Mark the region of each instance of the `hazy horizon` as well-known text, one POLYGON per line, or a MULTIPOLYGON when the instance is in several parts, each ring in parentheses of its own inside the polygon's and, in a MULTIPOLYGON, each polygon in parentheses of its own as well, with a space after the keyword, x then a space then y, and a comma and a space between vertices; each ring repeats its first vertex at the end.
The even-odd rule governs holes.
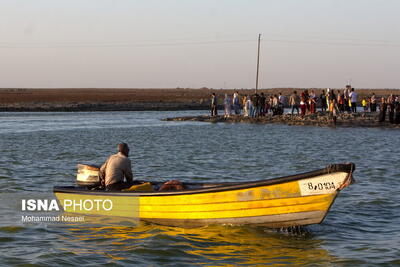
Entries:
POLYGON ((397 72, 400 67, 400 19, 398 15, 400 1, 390 0, 311 0, 231 1, 158 0, 138 1, 89 0, 85 1, 69 0, 52 1, 48 0, 26 1, 0 0, 1 15, 0 20, 0 59, 0 88, 202 88, 255 88, 255 80, 258 33, 262 34, 259 87, 263 89, 278 88, 342 88, 349 82, 354 88, 389 89, 400 88, 400 78, 397 72))

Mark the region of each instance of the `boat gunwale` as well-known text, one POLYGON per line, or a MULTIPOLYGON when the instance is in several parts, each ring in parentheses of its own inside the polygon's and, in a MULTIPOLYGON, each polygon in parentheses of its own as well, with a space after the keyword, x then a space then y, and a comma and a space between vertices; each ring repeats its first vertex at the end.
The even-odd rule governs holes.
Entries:
MULTIPOLYGON (((60 187, 56 186, 52 189, 54 193, 68 193, 73 194, 96 195, 119 196, 133 196, 140 197, 163 196, 185 195, 196 194, 210 193, 245 189, 269 185, 285 183, 313 177, 336 172, 341 172, 352 173, 355 169, 355 163, 345 163, 343 164, 335 164, 329 165, 322 169, 312 171, 289 176, 246 182, 209 183, 209 184, 218 184, 221 186, 206 187, 195 189, 176 191, 144 191, 140 192, 130 191, 110 191, 90 190, 72 186, 68 186, 60 187)), ((208 183, 190 183, 190 182, 186 184, 198 184, 207 185, 208 183)))

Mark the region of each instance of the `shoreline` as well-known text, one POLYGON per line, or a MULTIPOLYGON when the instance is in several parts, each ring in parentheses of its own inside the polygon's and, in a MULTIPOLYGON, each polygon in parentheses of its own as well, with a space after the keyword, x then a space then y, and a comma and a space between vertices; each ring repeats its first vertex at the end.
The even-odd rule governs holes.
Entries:
POLYGON ((303 116, 287 114, 272 116, 270 113, 265 116, 253 118, 249 117, 245 117, 242 115, 231 115, 230 117, 218 116, 212 117, 208 115, 198 116, 192 116, 169 118, 164 119, 164 121, 193 121, 213 123, 243 123, 266 124, 274 123, 277 124, 282 124, 292 126, 307 126, 330 127, 358 127, 381 128, 389 128, 400 129, 400 124, 392 124, 387 120, 384 122, 378 122, 378 113, 362 112, 348 114, 344 113, 337 116, 337 120, 336 124, 333 123, 331 115, 327 112, 318 111, 316 113, 303 116))

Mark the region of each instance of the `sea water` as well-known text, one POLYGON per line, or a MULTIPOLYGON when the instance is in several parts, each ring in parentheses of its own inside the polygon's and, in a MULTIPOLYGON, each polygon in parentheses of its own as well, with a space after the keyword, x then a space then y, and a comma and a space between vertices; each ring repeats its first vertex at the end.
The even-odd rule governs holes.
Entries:
POLYGON ((15 265, 32 264, 53 266, 76 265, 106 265, 179 266, 202 265, 223 266, 252 265, 366 266, 387 265, 400 265, 400 130, 373 128, 333 128, 327 127, 243 124, 187 122, 166 122, 161 119, 168 117, 205 114, 205 111, 181 111, 177 112, 87 112, 65 113, 0 113, 0 265, 15 265), (171 179, 198 182, 236 182, 272 178, 319 169, 333 163, 354 162, 356 183, 342 191, 322 224, 296 229, 271 230, 263 227, 226 225, 189 228, 161 226, 139 222, 132 223, 122 220, 110 223, 101 219, 94 220, 89 223, 46 222, 28 223, 21 221, 21 199, 53 199, 52 186, 74 185, 77 163, 102 163, 115 151, 118 142, 127 142, 131 148, 130 156, 135 179, 165 181, 171 179))

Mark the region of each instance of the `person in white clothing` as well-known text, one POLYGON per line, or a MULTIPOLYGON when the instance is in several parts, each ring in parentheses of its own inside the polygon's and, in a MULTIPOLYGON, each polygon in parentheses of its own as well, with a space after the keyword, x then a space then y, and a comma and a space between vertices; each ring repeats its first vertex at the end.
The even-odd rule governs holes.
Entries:
POLYGON ((246 104, 247 110, 247 114, 248 116, 252 116, 254 107, 253 106, 252 101, 250 96, 248 94, 246 104))
POLYGON ((240 114, 240 109, 239 96, 238 92, 236 92, 233 94, 233 98, 232 102, 235 114, 237 115, 240 114))
POLYGON ((357 112, 357 99, 358 95, 357 92, 354 91, 354 88, 352 88, 350 93, 349 96, 351 103, 351 108, 352 112, 357 112))
POLYGON ((225 118, 230 117, 231 113, 231 100, 229 96, 227 95, 229 94, 225 94, 224 105, 225 113, 224 111, 224 116, 225 118))
POLYGON ((278 99, 281 104, 285 105, 286 99, 287 98, 283 95, 281 94, 283 93, 279 92, 278 99))
POLYGON ((244 117, 248 117, 249 115, 248 110, 249 112, 247 100, 247 96, 245 96, 244 95, 242 104, 243 106, 243 113, 244 117))

